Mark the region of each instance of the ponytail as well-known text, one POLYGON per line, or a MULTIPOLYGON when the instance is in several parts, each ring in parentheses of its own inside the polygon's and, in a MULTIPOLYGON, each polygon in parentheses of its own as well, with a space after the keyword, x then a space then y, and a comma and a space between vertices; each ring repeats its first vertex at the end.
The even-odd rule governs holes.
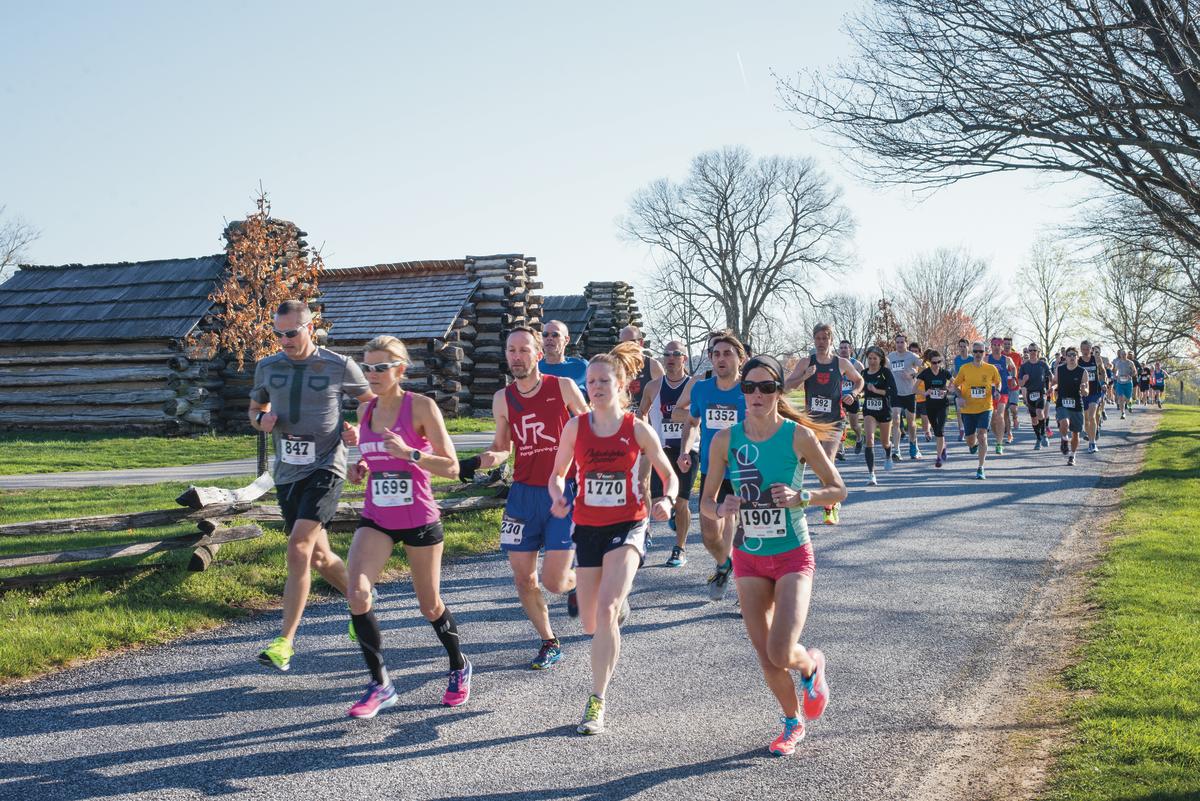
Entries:
POLYGON ((613 371, 621 397, 623 407, 628 408, 632 403, 629 393, 629 386, 632 381, 642 370, 645 360, 641 346, 637 342, 627 341, 618 344, 607 353, 598 354, 589 361, 589 365, 594 364, 604 364, 609 366, 613 371))

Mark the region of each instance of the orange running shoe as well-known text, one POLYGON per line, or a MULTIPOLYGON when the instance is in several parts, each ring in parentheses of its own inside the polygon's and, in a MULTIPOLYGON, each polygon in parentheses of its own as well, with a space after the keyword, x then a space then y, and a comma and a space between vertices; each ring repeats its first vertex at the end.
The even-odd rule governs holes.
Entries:
POLYGON ((816 669, 812 676, 806 678, 801 675, 803 713, 807 720, 816 720, 823 715, 828 701, 829 690, 825 675, 826 661, 824 655, 819 649, 811 648, 807 652, 816 664, 816 669))
POLYGON ((805 736, 805 725, 802 720, 784 717, 780 718, 784 725, 783 731, 769 746, 769 752, 776 756, 789 756, 793 754, 797 745, 805 736))

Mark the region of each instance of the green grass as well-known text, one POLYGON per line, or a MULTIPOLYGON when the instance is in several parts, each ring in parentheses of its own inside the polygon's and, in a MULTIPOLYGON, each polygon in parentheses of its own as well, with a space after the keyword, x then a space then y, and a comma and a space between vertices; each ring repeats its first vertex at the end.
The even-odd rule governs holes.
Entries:
POLYGON ((449 434, 457 434, 487 432, 495 431, 495 421, 489 417, 484 418, 468 417, 449 417, 444 420, 449 434))
POLYGON ((1097 575, 1094 599, 1101 611, 1080 664, 1067 673, 1068 686, 1084 695, 1072 708, 1073 736, 1056 766, 1047 797, 1064 801, 1109 799, 1171 801, 1200 798, 1200 409, 1169 406, 1148 448, 1144 469, 1126 485, 1111 549, 1097 575))
POLYGON ((0 434, 0 475, 67 472, 72 471, 125 469, 176 466, 254 457, 257 451, 256 437, 252 435, 209 435, 193 437, 129 436, 106 434, 28 432, 0 434))
MULTIPOLYGON (((200 574, 185 571, 191 552, 186 549, 144 557, 140 563, 161 568, 121 577, 80 579, 37 588, 0 592, 0 681, 31 676, 124 647, 164 642, 277 604, 286 578, 284 535, 278 526, 265 526, 262 539, 224 544, 212 568, 200 574)), ((171 508, 186 484, 168 483, 132 487, 0 492, 0 523, 171 508)), ((8 555, 83 546, 137 541, 196 530, 191 526, 183 525, 130 532, 107 532, 0 539, 0 554, 8 555)), ((446 558, 491 550, 496 546, 500 510, 450 515, 445 520, 446 558)), ((331 534, 334 550, 345 558, 352 534, 331 534)), ((18 570, 0 570, 2 576, 69 569, 70 564, 18 570)), ((399 547, 388 569, 402 572, 407 566, 399 547)), ((214 484, 230 487, 245 485, 251 477, 221 479, 214 484)), ((324 583, 314 577, 316 591, 332 592, 324 583)), ((137 559, 111 561, 111 565, 139 563, 137 559)))

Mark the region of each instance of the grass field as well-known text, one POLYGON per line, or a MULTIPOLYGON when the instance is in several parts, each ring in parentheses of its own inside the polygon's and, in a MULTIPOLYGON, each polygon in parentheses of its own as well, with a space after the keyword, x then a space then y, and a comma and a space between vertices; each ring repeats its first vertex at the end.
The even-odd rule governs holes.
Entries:
POLYGON ((1168 408, 1149 446, 1143 470, 1126 485, 1111 550, 1098 572, 1094 598, 1101 612, 1080 664, 1067 675, 1068 685, 1083 695, 1072 710, 1073 737, 1057 764, 1047 797, 1063 801, 1102 801, 1106 799, 1172 801, 1200 798, 1200 409, 1179 407, 1168 408))
MULTIPOLYGON (((31 590, 23 589, 0 593, 0 681, 30 676, 123 647, 163 642, 262 609, 276 606, 285 580, 285 540, 280 527, 265 527, 262 539, 224 544, 214 565, 204 573, 186 572, 190 551, 185 549, 143 558, 141 564, 160 567, 129 576, 83 579, 31 590)), ((0 523, 29 520, 173 508, 175 497, 187 488, 185 484, 161 484, 129 487, 0 492, 0 523)), ((69 547, 146 540, 195 530, 193 525, 126 531, 0 539, 0 555, 56 550, 69 547)), ((446 557, 487 551, 495 546, 500 516, 498 509, 446 517, 446 557)), ((334 550, 344 558, 352 535, 332 534, 334 550)), ((60 566, 0 571, 0 576, 61 570, 60 566)), ((222 479, 215 484, 231 487, 245 485, 252 477, 222 479)), ((399 572, 407 568, 400 548, 388 568, 399 572)), ((314 591, 333 591, 315 577, 314 591)), ((135 563, 136 559, 115 560, 110 564, 135 563)))
MULTIPOLYGON (((209 435, 193 437, 171 437, 73 433, 68 435, 40 432, 0 433, 0 475, 9 475, 97 470, 131 469, 187 465, 255 457, 257 451, 257 440, 255 435, 209 435)), ((447 418, 446 423, 450 434, 483 432, 495 430, 492 418, 464 418, 447 418)))

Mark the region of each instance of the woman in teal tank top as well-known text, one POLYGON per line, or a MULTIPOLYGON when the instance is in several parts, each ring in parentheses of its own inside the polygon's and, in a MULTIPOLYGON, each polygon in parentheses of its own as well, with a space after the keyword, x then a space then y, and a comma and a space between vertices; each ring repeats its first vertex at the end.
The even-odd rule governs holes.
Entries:
POLYGON ((824 656, 820 650, 799 645, 810 602, 814 564, 804 511, 809 505, 832 506, 847 497, 845 485, 821 443, 836 433, 831 425, 816 423, 790 406, 783 393, 783 368, 775 358, 763 355, 752 358, 742 368, 741 390, 746 398, 746 420, 716 435, 710 449, 709 476, 722 476, 728 466, 735 492, 718 505, 718 482, 707 482, 701 493, 701 514, 712 520, 727 519, 726 531, 733 530, 733 568, 745 627, 756 651, 767 684, 782 708, 784 730, 769 746, 770 753, 789 756, 806 733, 800 715, 811 722, 823 714, 829 695, 824 656), (802 488, 806 464, 821 482, 821 487, 810 492, 802 488), (798 693, 791 671, 799 671, 802 693, 798 693))

